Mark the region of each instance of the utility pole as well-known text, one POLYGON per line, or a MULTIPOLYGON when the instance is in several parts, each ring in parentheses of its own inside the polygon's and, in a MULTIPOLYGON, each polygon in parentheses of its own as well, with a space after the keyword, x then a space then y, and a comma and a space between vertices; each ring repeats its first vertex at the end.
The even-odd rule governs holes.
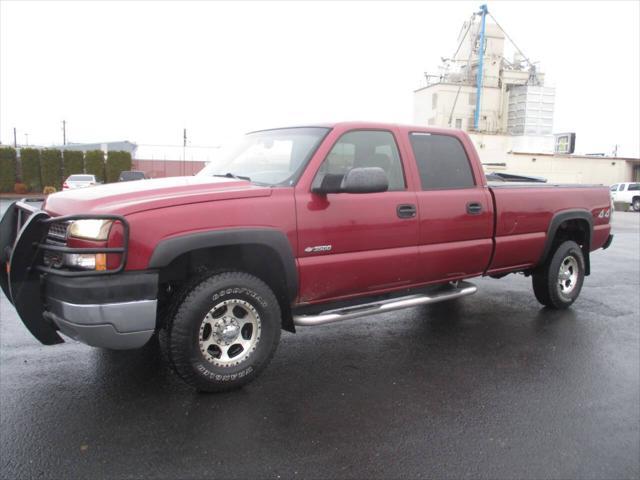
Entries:
POLYGON ((66 120, 63 120, 62 122, 63 140, 63 145, 66 145, 66 120))
POLYGON ((617 144, 614 145, 613 156, 616 157, 618 156, 618 149, 619 145, 617 144))
POLYGON ((16 127, 14 127, 13 130, 14 146, 14 148, 17 148, 17 138, 16 127))
POLYGON ((478 57, 478 62, 476 84, 476 107, 474 115, 474 130, 478 131, 479 127, 481 99, 483 84, 483 67, 485 50, 484 46, 485 40, 486 17, 488 10, 486 5, 481 5, 479 14, 481 15, 480 38, 478 57))
POLYGON ((187 131, 185 127, 183 130, 183 162, 181 172, 183 176, 185 172, 185 170, 186 152, 187 136, 187 131))
POLYGON ((25 145, 27 146, 29 145, 28 141, 28 138, 29 134, 27 133, 23 134, 25 135, 25 145))

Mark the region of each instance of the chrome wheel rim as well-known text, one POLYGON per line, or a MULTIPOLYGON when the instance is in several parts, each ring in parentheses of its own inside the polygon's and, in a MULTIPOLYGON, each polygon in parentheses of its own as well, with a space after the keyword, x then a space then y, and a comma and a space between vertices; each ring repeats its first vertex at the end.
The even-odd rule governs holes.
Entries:
POLYGON ((575 289, 579 274, 579 266, 575 257, 571 256, 566 256, 561 263, 558 276, 558 288, 560 293, 566 296, 570 294, 575 289))
POLYGON ((261 331, 261 322, 259 314, 251 304, 243 300, 237 299, 231 299, 216 304, 205 316, 201 324, 199 332, 199 348, 206 359, 214 365, 225 367, 236 365, 242 362, 254 351, 260 339, 261 331))

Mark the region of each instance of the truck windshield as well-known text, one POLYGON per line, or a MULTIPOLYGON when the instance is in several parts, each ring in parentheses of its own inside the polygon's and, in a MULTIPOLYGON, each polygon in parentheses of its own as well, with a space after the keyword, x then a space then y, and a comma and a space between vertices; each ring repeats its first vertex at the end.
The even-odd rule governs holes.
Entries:
POLYGON ((242 178, 249 178, 252 182, 271 185, 293 185, 329 129, 321 127, 302 127, 270 130, 256 132, 245 135, 241 140, 227 148, 223 148, 219 157, 207 165, 196 175, 209 176, 222 176, 242 178))

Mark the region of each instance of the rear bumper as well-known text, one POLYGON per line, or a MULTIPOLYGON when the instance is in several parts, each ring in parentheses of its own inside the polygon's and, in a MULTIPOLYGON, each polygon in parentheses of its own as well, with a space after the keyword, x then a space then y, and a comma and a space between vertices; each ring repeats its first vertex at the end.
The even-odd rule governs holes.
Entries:
POLYGON ((603 243, 602 249, 608 249, 611 244, 613 240, 614 236, 613 234, 609 234, 608 238, 607 239, 604 244, 603 243))

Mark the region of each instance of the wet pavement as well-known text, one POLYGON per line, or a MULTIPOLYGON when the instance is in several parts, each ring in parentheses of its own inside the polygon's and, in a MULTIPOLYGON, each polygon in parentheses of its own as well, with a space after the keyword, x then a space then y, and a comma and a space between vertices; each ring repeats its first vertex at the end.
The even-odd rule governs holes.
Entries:
POLYGON ((303 329, 296 335, 285 333, 273 362, 257 380, 240 391, 217 395, 193 393, 163 366, 155 343, 137 351, 111 352, 71 343, 45 348, 29 335, 5 297, 0 298, 0 474, 1 478, 358 478, 441 477, 456 478, 638 478, 640 471, 640 299, 640 214, 615 212, 615 241, 609 250, 592 255, 592 272, 575 307, 561 313, 540 308, 531 291, 530 280, 519 275, 474 281, 480 288, 476 295, 450 303, 415 308, 327 326, 303 329))

